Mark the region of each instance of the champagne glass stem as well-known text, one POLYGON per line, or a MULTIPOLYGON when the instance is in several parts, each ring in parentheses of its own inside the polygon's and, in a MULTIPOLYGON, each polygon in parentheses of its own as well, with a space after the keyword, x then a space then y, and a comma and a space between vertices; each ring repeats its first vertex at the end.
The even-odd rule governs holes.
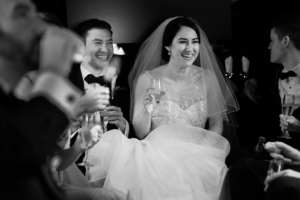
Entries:
POLYGON ((86 143, 85 150, 85 156, 84 163, 87 163, 88 159, 88 151, 89 149, 87 144, 86 143))
POLYGON ((101 123, 101 125, 103 133, 105 133, 105 127, 104 120, 104 116, 101 115, 100 117, 101 123))
POLYGON ((83 162, 86 168, 86 172, 85 177, 89 180, 90 179, 89 174, 90 166, 88 162, 88 148, 89 150, 88 145, 86 145, 85 151, 85 155, 84 162, 83 162))

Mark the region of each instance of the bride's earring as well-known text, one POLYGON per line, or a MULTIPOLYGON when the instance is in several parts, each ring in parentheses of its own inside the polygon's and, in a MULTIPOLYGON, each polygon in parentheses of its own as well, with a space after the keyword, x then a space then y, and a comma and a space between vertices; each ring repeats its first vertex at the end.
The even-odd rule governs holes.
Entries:
POLYGON ((165 47, 168 52, 168 55, 171 55, 170 50, 170 48, 166 46, 167 47, 165 47))

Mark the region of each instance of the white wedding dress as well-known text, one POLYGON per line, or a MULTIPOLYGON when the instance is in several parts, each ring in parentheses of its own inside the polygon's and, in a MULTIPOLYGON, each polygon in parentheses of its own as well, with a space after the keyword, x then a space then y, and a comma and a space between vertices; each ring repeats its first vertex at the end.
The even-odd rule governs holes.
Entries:
MULTIPOLYGON (((225 159, 229 152, 230 148, 228 141, 218 134, 208 131, 204 129, 207 119, 207 114, 206 87, 200 79, 196 84, 182 90, 172 87, 162 80, 162 88, 164 92, 159 103, 152 113, 152 121, 151 130, 147 137, 143 140, 131 139, 126 138, 119 130, 113 130, 106 133, 101 139, 89 152, 89 159, 95 166, 90 169, 91 178, 90 182, 96 182, 105 179, 104 188, 120 191, 125 194, 129 191, 134 200, 215 200, 219 198, 221 188, 227 169, 225 163, 225 159)), ((150 72, 146 72, 147 75, 152 76, 150 72)))

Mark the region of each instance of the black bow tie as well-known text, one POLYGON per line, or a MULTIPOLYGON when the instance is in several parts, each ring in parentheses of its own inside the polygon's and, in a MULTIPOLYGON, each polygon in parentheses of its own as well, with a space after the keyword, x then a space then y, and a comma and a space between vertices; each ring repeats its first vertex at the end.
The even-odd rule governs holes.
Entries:
POLYGON ((291 71, 290 71, 286 73, 281 73, 279 77, 282 81, 283 80, 289 77, 296 77, 297 75, 295 72, 291 71))
POLYGON ((101 85, 101 86, 105 86, 106 84, 105 80, 104 80, 103 76, 95 77, 94 75, 90 74, 88 75, 83 79, 89 84, 96 83, 97 83, 101 85))

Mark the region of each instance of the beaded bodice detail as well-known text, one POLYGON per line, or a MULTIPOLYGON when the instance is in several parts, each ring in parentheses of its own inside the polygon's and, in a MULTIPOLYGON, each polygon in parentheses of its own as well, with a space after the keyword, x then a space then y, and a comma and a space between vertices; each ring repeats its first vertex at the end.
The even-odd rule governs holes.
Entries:
MULTIPOLYGON (((165 82, 161 80, 162 94, 160 100, 154 108, 152 113, 151 124, 151 131, 158 127, 165 124, 178 123, 186 124, 202 128, 204 128, 207 119, 206 92, 206 88, 203 83, 202 78, 195 83, 195 84, 185 88, 181 89, 176 88, 169 85, 165 82)), ((151 76, 150 72, 146 72, 151 76)))

